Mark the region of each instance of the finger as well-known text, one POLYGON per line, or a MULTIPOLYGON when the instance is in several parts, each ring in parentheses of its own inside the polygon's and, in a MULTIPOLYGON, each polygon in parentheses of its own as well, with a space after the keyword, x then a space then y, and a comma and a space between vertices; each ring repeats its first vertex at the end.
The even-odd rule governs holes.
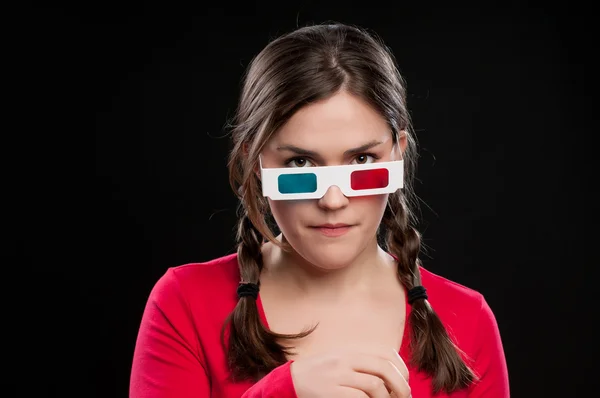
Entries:
POLYGON ((390 395, 390 398, 412 398, 412 395, 410 395, 407 397, 398 397, 393 391, 390 395))
POLYGON ((370 398, 390 398, 390 393, 383 379, 377 376, 368 373, 352 372, 347 372, 344 377, 339 383, 340 386, 349 387, 362 391, 370 398))
POLYGON ((400 372, 408 384, 409 378, 409 372, 407 366, 398 353, 395 349, 383 346, 374 346, 369 351, 363 350, 359 351, 363 354, 368 355, 375 355, 383 359, 386 359, 393 363, 400 372))
POLYGON ((340 398, 369 398, 369 397, 365 392, 358 389, 344 386, 340 386, 337 390, 336 388, 336 393, 333 397, 340 398))
POLYGON ((394 363, 408 384, 409 380, 409 371, 404 361, 399 354, 395 349, 390 349, 392 350, 388 350, 389 353, 393 363, 394 363))
POLYGON ((407 367, 405 363, 396 350, 392 348, 384 347, 380 347, 381 351, 379 355, 383 358, 390 360, 397 368, 400 372, 408 384, 409 378, 409 372, 407 367))
POLYGON ((393 362, 373 355, 355 354, 350 359, 350 365, 352 369, 358 372, 370 374, 382 378, 389 390, 393 391, 397 397, 410 397, 410 388, 407 381, 393 362))

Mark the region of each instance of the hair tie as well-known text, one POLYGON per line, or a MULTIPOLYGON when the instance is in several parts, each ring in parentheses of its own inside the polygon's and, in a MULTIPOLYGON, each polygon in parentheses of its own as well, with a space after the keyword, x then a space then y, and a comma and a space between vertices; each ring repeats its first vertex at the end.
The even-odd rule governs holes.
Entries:
POLYGON ((422 286, 416 286, 414 287, 408 291, 408 303, 412 305, 414 301, 418 300, 419 299, 428 299, 428 297, 426 293, 426 289, 422 286))
POLYGON ((237 291, 238 298, 246 297, 249 296, 255 298, 253 299, 257 299, 259 291, 259 287, 258 284, 253 283, 249 282, 240 282, 237 291))

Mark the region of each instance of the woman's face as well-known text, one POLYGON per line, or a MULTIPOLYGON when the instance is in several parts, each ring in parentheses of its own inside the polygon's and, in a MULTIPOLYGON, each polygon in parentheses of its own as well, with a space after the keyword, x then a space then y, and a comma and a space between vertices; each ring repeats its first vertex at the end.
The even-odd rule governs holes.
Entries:
MULTIPOLYGON (((263 168, 296 167, 307 167, 358 164, 396 160, 401 158, 398 147, 394 145, 391 131, 385 119, 376 111, 357 97, 343 91, 325 100, 308 105, 299 110, 267 143, 261 155, 263 168), (363 148, 355 153, 356 148, 363 148)), ((375 249, 377 244, 376 234, 386 206, 388 194, 346 198, 337 186, 331 186, 321 199, 269 201, 272 214, 286 240, 299 255, 319 269, 337 269, 348 265, 369 247, 375 249), (335 228, 327 227, 341 224, 347 227, 335 228)), ((400 148, 404 149, 406 142, 404 138, 400 140, 400 148)))

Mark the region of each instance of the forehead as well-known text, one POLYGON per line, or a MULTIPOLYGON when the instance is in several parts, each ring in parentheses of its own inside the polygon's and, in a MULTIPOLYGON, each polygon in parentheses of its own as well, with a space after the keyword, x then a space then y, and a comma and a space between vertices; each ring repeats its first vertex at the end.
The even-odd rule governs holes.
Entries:
POLYGON ((271 147, 283 144, 291 144, 305 148, 323 151, 343 150, 362 145, 366 142, 376 140, 385 142, 391 138, 390 128, 386 120, 374 109, 365 102, 357 97, 345 92, 340 92, 329 98, 306 106, 297 111, 290 119, 271 139, 267 146, 271 147))

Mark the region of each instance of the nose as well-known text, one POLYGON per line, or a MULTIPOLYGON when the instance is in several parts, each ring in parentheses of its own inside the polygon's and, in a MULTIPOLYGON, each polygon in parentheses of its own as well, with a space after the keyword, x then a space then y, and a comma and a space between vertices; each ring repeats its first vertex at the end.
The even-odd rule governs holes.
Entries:
POLYGON ((337 186, 330 186, 323 197, 319 199, 318 203, 320 207, 330 210, 335 210, 343 208, 347 206, 349 202, 349 200, 342 192, 337 186))

